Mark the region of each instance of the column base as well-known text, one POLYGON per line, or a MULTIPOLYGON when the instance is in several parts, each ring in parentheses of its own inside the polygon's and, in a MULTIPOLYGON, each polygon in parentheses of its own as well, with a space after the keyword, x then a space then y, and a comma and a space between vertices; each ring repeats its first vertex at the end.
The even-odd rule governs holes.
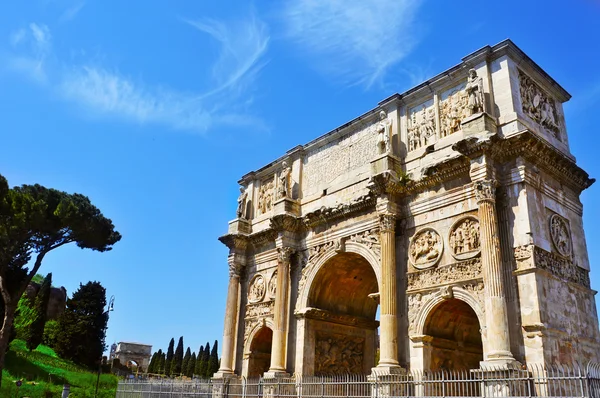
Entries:
POLYGON ((501 358, 489 358, 486 360, 480 362, 480 367, 481 371, 509 370, 521 369, 522 364, 511 357, 503 357, 501 358))
POLYGON ((290 374, 283 370, 284 371, 274 370, 270 370, 266 372, 265 372, 263 376, 263 379, 273 379, 290 377, 290 374))
POLYGON ((237 375, 235 375, 233 371, 227 371, 219 370, 218 372, 213 375, 212 379, 225 379, 237 377, 237 375))
POLYGON ((379 365, 371 369, 371 373, 368 377, 377 377, 395 375, 405 375, 407 370, 398 365, 389 365, 383 364, 385 365, 379 365))

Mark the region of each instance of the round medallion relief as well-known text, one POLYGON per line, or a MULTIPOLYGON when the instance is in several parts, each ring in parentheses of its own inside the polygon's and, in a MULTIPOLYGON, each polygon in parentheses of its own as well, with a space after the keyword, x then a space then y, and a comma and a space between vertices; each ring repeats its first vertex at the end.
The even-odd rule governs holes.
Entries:
POLYGON ((269 281, 268 288, 268 295, 270 298, 274 298, 276 294, 277 282, 277 270, 275 270, 272 275, 269 281))
POLYGON ((449 244, 452 256, 459 261, 477 256, 480 252, 480 237, 479 222, 477 218, 473 216, 467 216, 456 221, 450 229, 449 236, 449 244))
POLYGON ((417 232, 411 240, 409 247, 409 260, 414 267, 418 269, 425 269, 433 266, 440 260, 443 250, 443 242, 438 232, 432 228, 427 227, 417 232))
POLYGON ((261 301, 264 297, 266 288, 265 281, 264 277, 260 274, 256 274, 252 279, 250 283, 248 294, 248 300, 253 303, 261 301))
POLYGON ((571 256, 572 252, 572 243, 570 230, 566 220, 562 217, 556 214, 555 214, 550 217, 550 232, 551 238, 555 248, 560 255, 567 257, 571 256))

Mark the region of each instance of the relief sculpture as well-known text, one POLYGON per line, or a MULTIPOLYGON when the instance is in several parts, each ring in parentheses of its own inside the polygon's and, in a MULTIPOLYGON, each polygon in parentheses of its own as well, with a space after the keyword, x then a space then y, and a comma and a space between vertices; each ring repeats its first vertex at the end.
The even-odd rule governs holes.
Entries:
POLYGON ((554 100, 544 93, 540 87, 531 79, 519 70, 520 91, 522 102, 522 111, 539 124, 552 132, 555 137, 560 140, 560 130, 558 122, 558 116, 554 100))
POLYGON ((561 256, 569 257, 572 252, 572 248, 570 231, 566 221, 560 215, 555 214, 550 217, 550 232, 553 244, 556 249, 561 256))
POLYGON ((271 210, 273 205, 273 196, 274 186, 273 181, 264 181, 261 185, 259 190, 258 203, 258 213, 263 214, 271 210))
POLYGON ((409 151, 428 146, 432 144, 436 141, 436 128, 435 111, 433 105, 433 100, 421 105, 420 109, 414 108, 410 111, 408 134, 409 151))
POLYGON ((248 300, 253 303, 258 302, 262 300, 265 294, 266 287, 264 278, 262 275, 258 274, 251 280, 249 289, 248 294, 248 300))
POLYGON ((268 295, 270 298, 274 298, 276 294, 277 284, 277 271, 276 269, 270 279, 268 286, 268 295))
POLYGON ((450 229, 449 242, 451 253, 455 258, 460 260, 470 258, 476 256, 480 251, 480 240, 479 221, 474 217, 468 217, 460 220, 450 229))
POLYGON ((424 269, 435 265, 440 259, 443 249, 443 243, 439 234, 433 228, 425 228, 416 233, 411 240, 409 251, 409 258, 412 265, 418 269, 424 269))
POLYGON ((441 130, 441 137, 446 137, 460 130, 461 128, 461 121, 469 115, 468 103, 469 101, 468 95, 465 89, 465 85, 461 85, 442 93, 441 97, 440 108, 441 130))
POLYGON ((315 358, 315 375, 363 374, 363 353, 365 340, 361 337, 352 337, 340 334, 318 333, 316 337, 315 358))

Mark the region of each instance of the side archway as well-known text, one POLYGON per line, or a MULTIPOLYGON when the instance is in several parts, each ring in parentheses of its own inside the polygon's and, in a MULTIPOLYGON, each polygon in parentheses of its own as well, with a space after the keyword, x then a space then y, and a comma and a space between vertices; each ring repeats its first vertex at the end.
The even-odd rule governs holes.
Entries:
POLYGON ((262 376, 269 369, 271 360, 271 354, 273 334, 273 325, 272 320, 268 319, 258 323, 253 327, 249 334, 244 346, 243 375, 249 378, 262 376))

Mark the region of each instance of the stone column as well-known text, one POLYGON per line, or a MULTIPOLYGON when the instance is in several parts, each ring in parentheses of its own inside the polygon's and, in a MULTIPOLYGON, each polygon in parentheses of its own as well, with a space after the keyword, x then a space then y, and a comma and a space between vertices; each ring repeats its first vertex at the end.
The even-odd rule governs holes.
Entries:
POLYGON ((395 368, 400 369, 398 358, 398 343, 397 300, 396 266, 395 245, 395 226, 396 220, 394 215, 389 213, 380 214, 381 267, 380 310, 380 358, 378 368, 388 369, 395 368))
POLYGON ((285 364, 287 348, 287 330, 288 318, 289 296, 290 274, 290 257, 294 253, 294 249, 290 247, 283 247, 278 249, 277 286, 274 309, 274 325, 270 368, 264 378, 273 377, 279 375, 286 374, 286 364, 285 364))
POLYGON ((499 231, 495 203, 496 180, 486 179, 473 182, 474 191, 479 208, 478 212, 480 227, 481 253, 482 267, 485 289, 485 312, 487 333, 486 338, 487 344, 486 357, 482 367, 487 363, 491 365, 514 363, 515 361, 510 350, 510 344, 506 298, 499 240, 499 231))
POLYGON ((235 260, 234 256, 230 256, 229 263, 229 270, 230 276, 228 289, 224 327, 221 364, 218 372, 214 377, 223 377, 228 374, 233 374, 235 356, 234 352, 238 317, 239 316, 238 309, 241 265, 235 260))

